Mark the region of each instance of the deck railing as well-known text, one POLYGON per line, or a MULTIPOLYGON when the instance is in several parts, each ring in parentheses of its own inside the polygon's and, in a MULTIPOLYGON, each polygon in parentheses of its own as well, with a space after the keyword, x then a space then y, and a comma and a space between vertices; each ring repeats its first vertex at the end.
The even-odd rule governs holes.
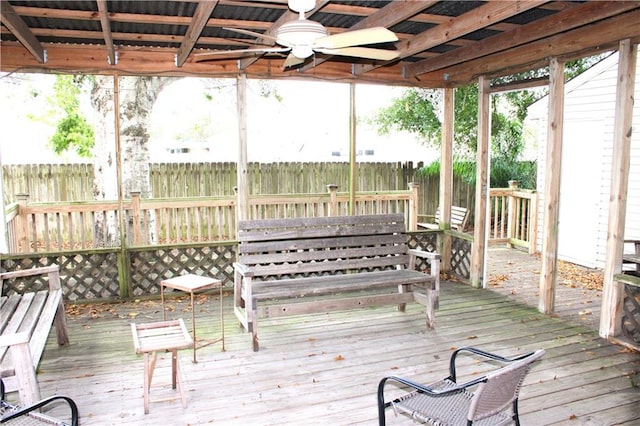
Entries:
POLYGON ((490 243, 501 243, 528 248, 530 253, 535 253, 536 247, 537 223, 537 193, 531 190, 519 189, 517 182, 511 180, 509 188, 490 190, 490 222, 489 239, 490 243))
MULTIPOLYGON (((15 253, 67 251, 114 247, 123 245, 132 246, 180 244, 236 240, 236 212, 237 200, 234 196, 177 198, 165 199, 142 199, 138 193, 133 193, 131 198, 120 202, 116 201, 48 203, 29 203, 26 195, 20 196, 18 202, 7 209, 7 223, 10 253, 15 253)), ((323 216, 349 214, 349 193, 337 191, 337 186, 329 184, 327 193, 313 194, 254 195, 248 198, 248 215, 250 219, 323 216)), ((388 213, 404 212, 408 230, 416 230, 418 186, 412 183, 406 191, 358 192, 355 197, 355 214, 388 213)))

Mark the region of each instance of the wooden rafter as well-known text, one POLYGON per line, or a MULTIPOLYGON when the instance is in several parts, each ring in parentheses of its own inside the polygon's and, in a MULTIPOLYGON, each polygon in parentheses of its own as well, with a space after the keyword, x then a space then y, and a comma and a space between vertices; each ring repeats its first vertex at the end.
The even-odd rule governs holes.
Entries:
MULTIPOLYGON (((534 42, 490 55, 447 68, 448 77, 451 82, 468 81, 479 75, 495 76, 513 74, 536 68, 530 65, 545 62, 550 57, 561 57, 565 61, 571 60, 616 48, 618 41, 626 35, 633 34, 632 41, 636 43, 640 40, 640 9, 636 9, 629 12, 601 21, 549 37, 538 40, 534 42), (596 51, 591 47, 595 45, 600 47, 596 51)), ((428 80, 440 74, 438 70, 434 72, 420 75, 428 80)))
MULTIPOLYGON (((492 2, 472 10, 454 20, 452 18, 447 22, 425 31, 408 40, 399 42, 400 58, 405 58, 417 53, 447 42, 448 40, 457 38, 483 28, 489 24, 498 22, 547 2, 543 0, 532 0, 530 1, 502 2, 492 2)), ((362 74, 383 65, 382 64, 355 66, 355 74, 362 74)))
POLYGON ((2 24, 6 26, 11 32, 40 63, 46 63, 46 52, 40 43, 22 19, 16 12, 12 6, 6 1, 1 1, 0 18, 2 24))
POLYGON ((575 28, 591 23, 596 19, 603 19, 637 7, 633 2, 589 2, 549 16, 514 30, 493 36, 469 46, 453 50, 438 57, 405 66, 406 76, 411 77, 454 65, 465 63, 472 60, 529 42, 537 40, 549 34, 550 30, 557 33, 575 28))
MULTIPOLYGON (((348 30, 354 30, 377 26, 390 27, 413 16, 432 5, 436 1, 418 1, 414 2, 392 2, 360 21, 348 30)), ((300 68, 301 72, 307 71, 309 68, 317 66, 328 59, 317 57, 312 64, 308 64, 300 68)))
POLYGON ((97 0, 97 4, 99 13, 103 36, 107 50, 107 54, 108 60, 110 65, 115 65, 117 61, 116 54, 111 31, 111 27, 109 18, 108 13, 108 6, 106 0, 97 0))
POLYGON ((184 38, 176 56, 176 66, 181 67, 185 62, 196 43, 202 31, 207 24, 209 17, 219 1, 213 1, 199 2, 190 24, 187 30, 184 38))

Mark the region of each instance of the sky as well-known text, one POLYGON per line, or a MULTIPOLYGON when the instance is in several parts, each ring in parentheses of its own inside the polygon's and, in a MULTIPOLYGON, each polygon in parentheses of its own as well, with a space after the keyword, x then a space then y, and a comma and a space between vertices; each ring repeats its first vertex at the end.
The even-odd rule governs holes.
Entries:
MULTIPOLYGON (((349 143, 349 85, 344 83, 284 80, 261 82, 257 80, 248 80, 247 126, 249 161, 348 161, 349 143), (261 96, 266 86, 272 96, 261 96)), ((236 161, 238 157, 235 79, 210 80, 194 78, 176 79, 160 93, 151 117, 151 161, 236 161), (200 133, 190 130, 199 125, 205 127, 200 133)), ((0 160, 3 164, 22 163, 58 163, 85 161, 70 153, 56 156, 47 145, 55 129, 51 119, 45 119, 53 109, 47 99, 52 96, 54 76, 16 74, 10 79, 0 77, 0 106, 3 120, 0 144, 0 160)), ((356 88, 356 113, 358 120, 356 136, 359 161, 430 161, 438 157, 436 152, 421 145, 412 134, 401 132, 380 136, 368 121, 381 108, 390 104, 393 98, 401 95, 403 88, 358 84, 356 88)))

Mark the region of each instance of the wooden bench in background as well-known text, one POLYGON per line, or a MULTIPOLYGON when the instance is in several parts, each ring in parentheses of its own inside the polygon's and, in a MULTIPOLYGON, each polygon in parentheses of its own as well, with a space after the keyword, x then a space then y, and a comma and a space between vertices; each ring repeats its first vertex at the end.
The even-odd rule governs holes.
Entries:
MULTIPOLYGON (((452 206, 451 209, 451 229, 463 232, 467 225, 469 215, 469 211, 466 207, 452 206)), ((440 207, 437 207, 435 215, 418 215, 419 222, 417 223, 418 227, 429 229, 439 229, 440 217, 440 207), (420 220, 423 218, 431 218, 434 222, 424 222, 420 220)))
POLYGON ((2 295, 0 299, 0 374, 4 382, 7 392, 19 391, 21 405, 28 405, 41 400, 36 371, 52 325, 55 324, 58 343, 63 346, 69 343, 66 325, 66 316, 63 304, 58 265, 0 273, 0 282, 2 286, 2 295), (6 296, 4 280, 48 274, 49 289, 33 292, 27 290, 21 294, 16 293, 6 296))
POLYGON ((429 328, 433 327, 439 287, 440 255, 408 248, 403 214, 399 214, 350 216, 239 221, 239 259, 234 265, 234 311, 242 326, 252 333, 254 351, 259 350, 258 319, 298 314, 393 304, 404 310, 406 303, 415 301, 426 306, 426 323, 429 328), (430 263, 430 274, 415 270, 416 255, 428 259, 430 263))
POLYGON ((635 265, 635 271, 631 271, 640 277, 640 240, 625 240, 624 243, 629 244, 633 246, 633 251, 630 253, 624 253, 622 259, 623 267, 626 265, 635 265))

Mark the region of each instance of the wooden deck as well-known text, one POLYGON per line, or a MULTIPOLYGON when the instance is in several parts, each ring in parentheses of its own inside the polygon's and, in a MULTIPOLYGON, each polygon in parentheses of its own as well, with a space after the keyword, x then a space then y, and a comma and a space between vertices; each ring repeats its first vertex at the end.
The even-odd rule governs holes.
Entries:
MULTIPOLYGON (((83 425, 236 425, 374 425, 377 421, 375 387, 384 375, 402 375, 426 382, 444 377, 451 349, 471 345, 508 355, 541 347, 547 350, 545 357, 529 374, 522 390, 520 408, 523 425, 567 424, 572 425, 640 424, 640 355, 599 338, 593 326, 579 317, 546 316, 514 298, 526 294, 522 277, 523 286, 515 292, 507 286, 505 278, 489 292, 453 282, 444 282, 435 331, 426 331, 421 305, 411 304, 405 314, 388 307, 273 319, 261 321, 261 351, 251 351, 251 334, 241 333, 231 310, 231 296, 226 296, 226 352, 221 352, 218 344, 198 350, 198 364, 191 363, 191 350, 180 351, 188 405, 184 410, 177 395, 172 402, 151 403, 149 415, 143 415, 142 391, 143 379, 142 357, 134 353, 129 323, 161 320, 160 302, 148 302, 70 307, 69 323, 70 347, 58 348, 52 332, 38 372, 43 396, 61 392, 74 398, 80 407, 83 425)), ((220 332, 215 295, 199 297, 196 309, 199 336, 216 338, 220 332)), ((151 391, 152 399, 170 395, 170 371, 169 354, 161 353, 151 391)), ((172 315, 189 318, 188 301, 184 298, 171 300, 172 315)), ((388 413, 388 425, 415 425, 410 419, 388 413)), ((492 265, 490 274, 517 276, 504 265, 501 273, 492 265)), ((524 260, 514 260, 509 266, 523 266, 524 260)))

